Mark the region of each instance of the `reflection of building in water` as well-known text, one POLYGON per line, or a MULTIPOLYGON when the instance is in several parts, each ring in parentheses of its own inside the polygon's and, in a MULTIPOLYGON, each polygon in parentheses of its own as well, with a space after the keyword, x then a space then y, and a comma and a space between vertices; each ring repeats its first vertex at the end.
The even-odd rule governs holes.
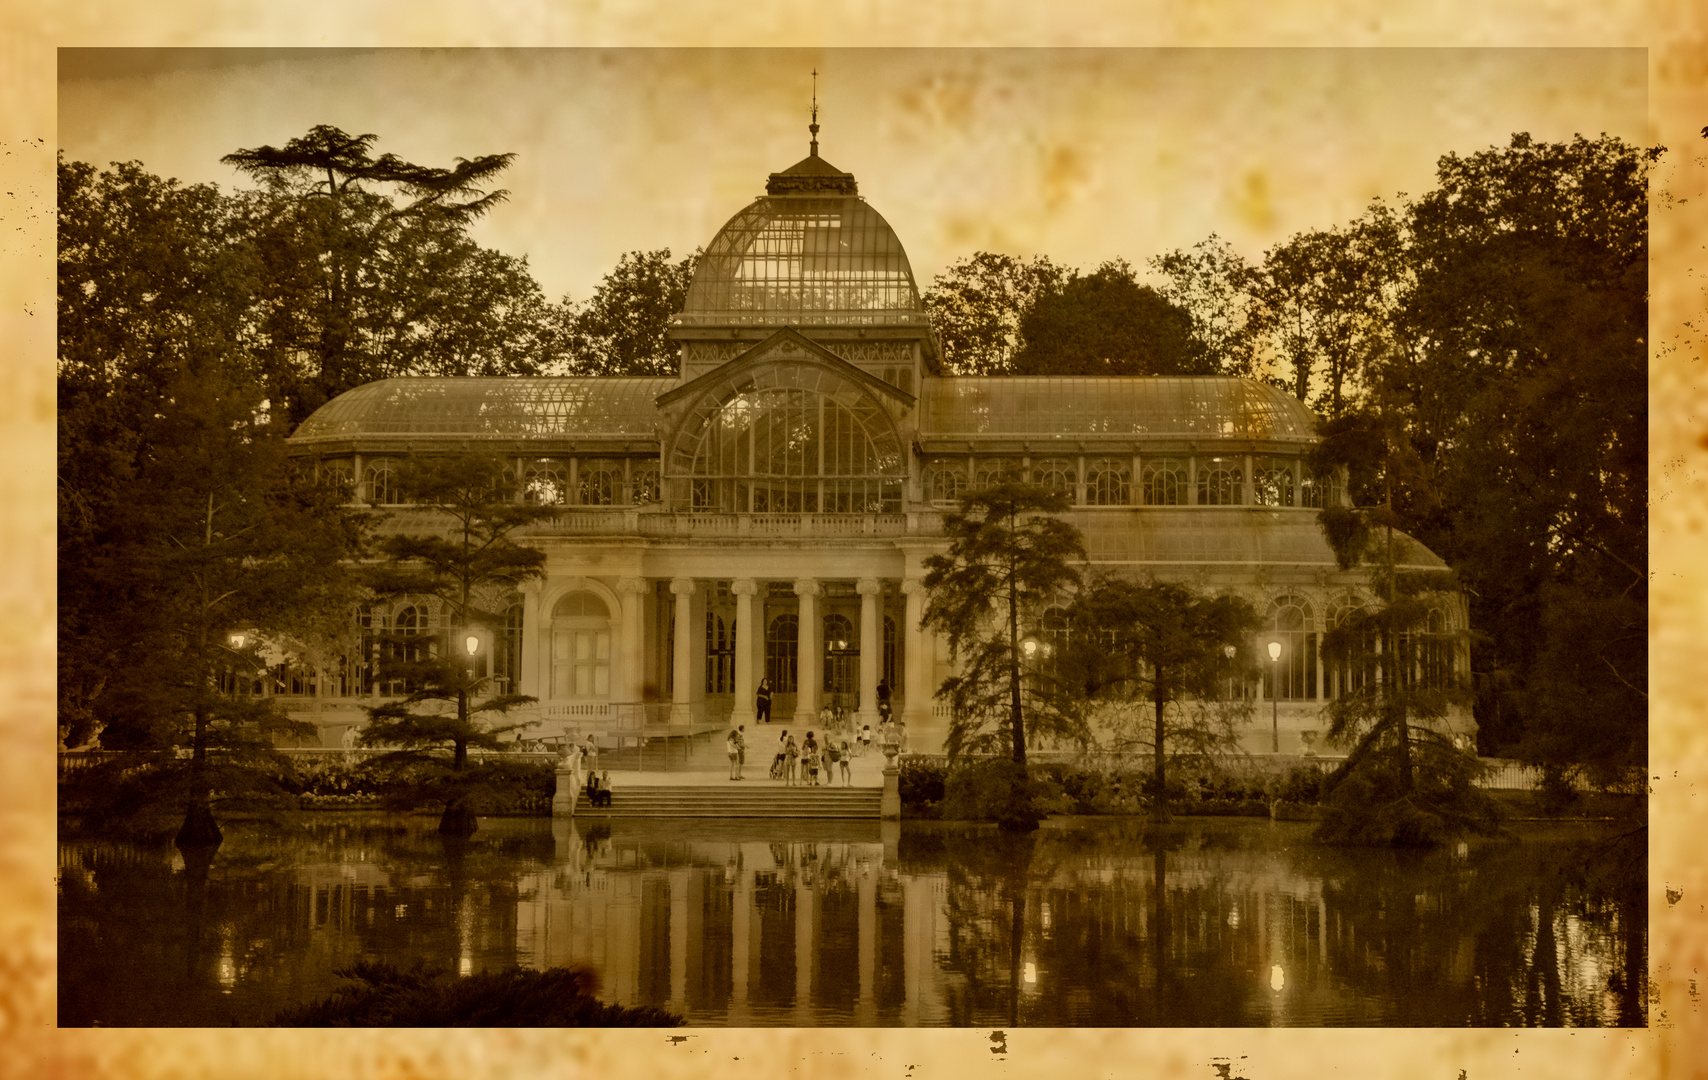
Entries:
MULTIPOLYGON (((344 477, 357 504, 386 508, 402 526, 415 521, 399 482, 406 457, 481 448, 501 457, 517 499, 559 509, 523 536, 548 554, 544 579, 490 605, 504 614, 484 661, 501 687, 538 697, 543 730, 610 730, 640 718, 721 726, 730 715, 751 716, 760 679, 769 679, 773 717, 809 725, 825 701, 848 705, 875 726, 879 681, 887 682, 914 751, 940 750, 948 719, 931 695, 950 670, 945 648, 922 629, 924 559, 944 546, 942 515, 965 492, 1009 477, 1052 487, 1067 496, 1095 568, 1238 590, 1258 604, 1282 653, 1253 691, 1280 723, 1279 749, 1299 752, 1322 727, 1321 706, 1388 670, 1403 682, 1444 683, 1464 668, 1465 605, 1456 593, 1435 598, 1428 635, 1402 635, 1401 650, 1367 666, 1331 664, 1321 653, 1324 633, 1371 602, 1362 574, 1341 571, 1317 524, 1318 510, 1341 499, 1338 477, 1314 475, 1306 454, 1316 440, 1314 415, 1280 388, 1244 378, 1082 377, 976 378, 947 373, 905 252, 892 228, 858 193, 855 179, 816 154, 781 172, 709 242, 671 333, 680 367, 673 377, 398 378, 361 386, 325 404, 292 434, 293 450, 322 474, 344 477)), ((405 597, 360 611, 361 649, 325 671, 278 668, 262 689, 295 700, 297 716, 320 724, 326 744, 361 717, 357 705, 402 691, 378 678, 375 659, 401 637, 447 635, 444 608, 431 597, 405 597)), ((1439 570, 1442 561, 1411 538, 1396 536, 1399 564, 1439 570)), ((1252 725, 1247 749, 1269 751, 1268 723, 1252 725)), ((1451 717, 1456 731, 1473 730, 1462 710, 1451 717)))

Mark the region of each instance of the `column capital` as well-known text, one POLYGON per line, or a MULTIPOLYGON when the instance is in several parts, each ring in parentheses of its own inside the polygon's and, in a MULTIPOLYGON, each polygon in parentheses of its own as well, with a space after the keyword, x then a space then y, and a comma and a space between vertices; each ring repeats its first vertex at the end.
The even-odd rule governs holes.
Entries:
POLYGON ((618 583, 620 593, 639 594, 647 591, 647 580, 640 577, 622 577, 618 583))
POLYGON ((696 584, 695 579, 678 577, 671 580, 670 585, 670 590, 673 595, 680 596, 688 596, 694 593, 696 584))
POLYGON ((926 590, 922 579, 918 578, 905 578, 901 584, 901 590, 904 594, 911 595, 923 593, 926 590))
POLYGON ((862 578, 857 582, 856 590, 859 595, 879 595, 882 591, 882 584, 878 579, 870 578, 862 578))
POLYGON ((757 593, 757 584, 753 579, 739 578, 731 580, 730 591, 735 596, 751 596, 757 593))
POLYGON ((537 601, 543 592, 544 582, 542 578, 529 578, 520 583, 519 590, 528 599, 537 601))
POLYGON ((797 579, 794 585, 794 590, 797 596, 809 596, 816 597, 821 595, 823 590, 817 580, 808 578, 797 579))

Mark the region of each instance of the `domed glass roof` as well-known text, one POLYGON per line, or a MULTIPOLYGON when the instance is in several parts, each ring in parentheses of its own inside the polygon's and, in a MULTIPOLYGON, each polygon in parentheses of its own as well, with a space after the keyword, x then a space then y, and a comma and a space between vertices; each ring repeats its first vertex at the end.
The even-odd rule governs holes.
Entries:
MULTIPOLYGON (((691 284, 683 312, 672 320, 676 326, 785 325, 924 325, 928 323, 904 249, 883 217, 844 185, 837 193, 840 174, 831 166, 822 178, 798 165, 773 177, 773 191, 789 190, 778 178, 796 181, 799 193, 767 194, 732 217, 707 247, 691 284)), ((802 165, 823 161, 813 156, 802 165)))
POLYGON ((403 377, 367 383, 334 398, 305 419, 290 438, 293 443, 308 444, 367 436, 447 436, 465 439, 508 439, 545 436, 606 435, 655 436, 658 415, 654 399, 677 382, 672 377, 403 377))
POLYGON ((1314 414, 1282 389, 1255 380, 1225 377, 927 377, 920 392, 920 433, 932 436, 1014 436, 1067 438, 1092 435, 1166 435, 1293 440, 1314 440, 1314 414))

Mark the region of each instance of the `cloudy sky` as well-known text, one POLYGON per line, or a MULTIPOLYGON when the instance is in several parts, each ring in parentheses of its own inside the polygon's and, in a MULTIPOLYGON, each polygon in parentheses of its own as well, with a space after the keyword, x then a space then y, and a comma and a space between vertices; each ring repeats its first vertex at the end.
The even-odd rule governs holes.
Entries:
POLYGON ((512 198, 477 228, 482 242, 528 259, 549 296, 585 297, 622 251, 667 247, 681 255, 704 243, 778 171, 805 155, 812 69, 818 68, 822 156, 858 177, 861 192, 897 229, 922 287, 947 264, 977 249, 1040 254, 1086 268, 1116 256, 1135 263, 1218 232, 1251 257, 1295 232, 1346 222, 1372 198, 1428 189, 1437 157, 1502 144, 1517 130, 1548 141, 1607 132, 1638 143, 1647 140, 1647 62, 1642 49, 1412 50, 364 50, 60 50, 59 145, 67 158, 103 164, 129 158, 184 181, 240 182, 218 159, 235 148, 282 143, 320 122, 379 136, 378 148, 430 166, 506 150, 519 155, 504 181, 512 198))

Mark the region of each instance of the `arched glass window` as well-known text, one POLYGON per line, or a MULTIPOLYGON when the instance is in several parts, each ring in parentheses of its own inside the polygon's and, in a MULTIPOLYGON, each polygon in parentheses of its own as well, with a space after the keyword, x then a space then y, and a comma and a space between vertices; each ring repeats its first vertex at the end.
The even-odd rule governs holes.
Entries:
POLYGON ((798 619, 793 613, 776 616, 767 628, 765 648, 766 662, 766 676, 774 693, 795 693, 797 689, 798 619))
POLYGON ((1314 700, 1316 696, 1317 647, 1312 624, 1312 612, 1308 601, 1296 596, 1282 596, 1271 602, 1268 627, 1260 636, 1258 655, 1264 666, 1265 695, 1284 700, 1314 700), (1274 641, 1282 643, 1279 661, 1269 659, 1268 644, 1274 641))
POLYGON ((974 487, 980 489, 1020 479, 1022 472, 1022 465, 1019 459, 1000 457, 980 458, 976 460, 974 487))
POLYGON ((1197 470, 1197 501, 1199 505, 1240 505, 1243 501, 1243 461, 1230 457, 1200 458, 1197 470))
POLYGON ((1034 460, 1031 467, 1032 483, 1057 493, 1065 495, 1071 502, 1077 501, 1076 494, 1078 483, 1078 469, 1075 461, 1063 458, 1047 458, 1034 460))
POLYGON ((822 691, 834 694, 853 694, 858 683, 859 641, 848 618, 833 612, 824 616, 822 621, 823 635, 822 691))
POLYGON ((497 692, 502 693, 518 693, 519 683, 523 611, 522 604, 512 604, 506 609, 502 628, 494 642, 493 671, 497 692))
POLYGON ((365 500, 372 505, 401 505, 407 502, 402 488, 399 463, 392 459, 380 458, 367 463, 364 472, 363 493, 365 500))
POLYGON ((1421 678, 1425 687, 1431 689, 1449 689, 1456 683, 1456 642, 1446 614, 1440 607, 1431 607, 1428 612, 1425 634, 1423 638, 1420 658, 1421 678))
POLYGON ((636 505, 658 501, 661 496, 658 468, 654 463, 636 463, 631 466, 630 479, 629 501, 636 505))
POLYGON ((609 612, 598 596, 585 592, 573 592, 559 600, 552 612, 552 644, 551 697, 556 698, 599 698, 609 694, 611 642, 609 612))
POLYGON ((345 501, 360 497, 356 489, 352 462, 345 459, 333 459, 319 463, 319 483, 340 493, 345 501))
POLYGON ((531 505, 558 505, 568 502, 567 470, 562 462, 552 459, 539 459, 527 463, 524 470, 523 483, 523 497, 525 502, 531 505))
POLYGON ((1086 499, 1088 505, 1105 506, 1120 506, 1129 504, 1130 496, 1131 462, 1112 458, 1102 458, 1089 462, 1087 466, 1087 478, 1086 499))
POLYGON ((1307 462, 1301 461, 1301 481, 1299 497, 1299 506, 1317 508, 1338 505, 1338 485, 1334 476, 1317 476, 1307 462))
POLYGON ((716 613, 707 610, 705 618, 706 650, 704 692, 719 694, 728 693, 733 690, 734 634, 732 624, 716 613))
POLYGON ((1327 625, 1333 637, 1324 659, 1325 690, 1328 698, 1335 699, 1357 692, 1373 683, 1377 658, 1375 635, 1362 625, 1367 610, 1360 599, 1349 595, 1336 598, 1329 607, 1327 625))
POLYGON ((867 390, 838 373, 817 365, 781 363, 743 374, 722 399, 708 399, 686 423, 668 458, 670 475, 689 478, 687 496, 695 510, 730 513, 899 513, 906 472, 900 441, 889 418, 867 390))
POLYGON ((1186 464, 1183 460, 1168 458, 1148 458, 1143 461, 1143 500, 1145 505, 1154 506, 1184 505, 1187 501, 1187 485, 1188 473, 1186 464))
POLYGON ((1253 500, 1260 505, 1283 507, 1292 507, 1295 503, 1295 497, 1292 459, 1275 457, 1254 457, 1253 462, 1253 500))
POLYGON ((964 461, 937 461, 928 466, 925 474, 926 500, 933 503, 948 504, 957 502, 967 487, 967 474, 964 461))
POLYGON ((420 687, 419 678, 398 669, 398 665, 418 663, 429 658, 432 651, 428 636, 431 631, 430 617, 424 605, 407 603, 393 611, 381 665, 383 680, 378 691, 384 696, 397 696, 411 693, 420 687))
POLYGON ((578 492, 580 504, 590 506, 612 506, 618 503, 619 494, 625 489, 622 462, 597 459, 585 459, 579 463, 578 476, 578 492))

